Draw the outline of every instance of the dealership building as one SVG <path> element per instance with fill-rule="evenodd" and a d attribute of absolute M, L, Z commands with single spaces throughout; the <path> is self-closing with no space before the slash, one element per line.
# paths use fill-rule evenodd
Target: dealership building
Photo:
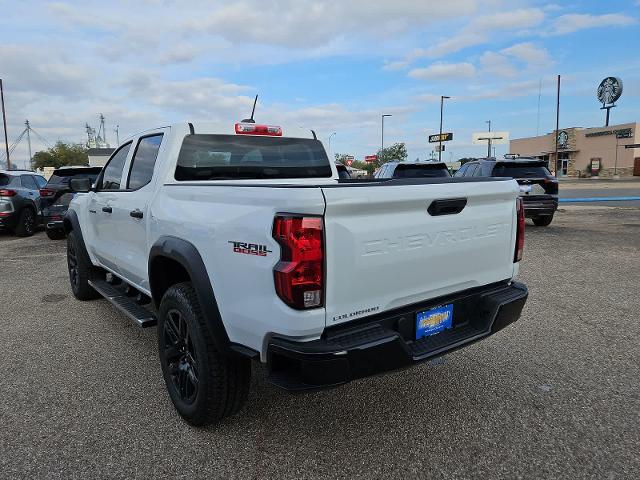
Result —
<path fill-rule="evenodd" d="M 555 159 L 556 138 L 553 132 L 545 135 L 526 138 L 514 139 L 510 141 L 510 153 L 524 156 L 540 158 L 548 162 L 551 170 L 556 171 L 558 176 L 591 176 L 591 171 L 601 177 L 640 175 L 640 148 L 625 148 L 625 145 L 640 144 L 640 133 L 638 129 L 638 122 L 610 126 L 593 128 L 574 127 L 558 130 L 557 138 L 558 142 L 558 155 Z M 552 168 L 555 162 L 556 168 Z"/>

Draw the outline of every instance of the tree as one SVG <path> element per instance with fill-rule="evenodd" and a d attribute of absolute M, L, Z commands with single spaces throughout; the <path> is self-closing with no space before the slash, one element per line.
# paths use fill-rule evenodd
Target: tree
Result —
<path fill-rule="evenodd" d="M 335 160 L 345 165 L 347 165 L 347 161 L 351 156 L 352 155 L 346 154 L 335 153 Z"/>
<path fill-rule="evenodd" d="M 33 156 L 33 162 L 34 168 L 39 169 L 46 167 L 51 167 L 58 168 L 64 166 L 88 166 L 88 157 L 87 150 L 84 146 L 80 145 L 69 144 L 59 141 L 50 149 L 43 151 L 36 152 Z"/>
<path fill-rule="evenodd" d="M 369 163 L 361 161 L 354 161 L 352 165 L 352 167 L 360 170 L 364 170 L 368 172 L 369 175 L 372 175 L 376 167 L 373 163 Z"/>
<path fill-rule="evenodd" d="M 375 163 L 377 168 L 383 164 L 392 160 L 403 161 L 407 159 L 408 155 L 405 143 L 396 143 L 389 147 L 383 149 L 379 149 L 377 153 L 377 159 Z"/>

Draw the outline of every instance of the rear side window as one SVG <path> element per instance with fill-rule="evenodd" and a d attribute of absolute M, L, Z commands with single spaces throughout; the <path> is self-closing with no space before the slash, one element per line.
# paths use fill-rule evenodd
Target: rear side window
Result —
<path fill-rule="evenodd" d="M 544 178 L 551 174 L 544 164 L 535 162 L 537 163 L 501 163 L 496 165 L 493 172 L 493 176 L 500 177 L 525 178 Z"/>
<path fill-rule="evenodd" d="M 440 165 L 436 166 L 427 164 L 423 165 L 405 165 L 399 164 L 396 168 L 394 174 L 394 178 L 413 178 L 446 177 L 450 177 L 448 170 Z"/>
<path fill-rule="evenodd" d="M 311 178 L 332 177 L 332 172 L 329 160 L 319 140 L 293 138 L 225 135 L 212 135 L 196 134 L 186 136 L 179 154 L 174 178 L 179 181 L 200 180 L 270 179 L 293 178 Z"/>
<path fill-rule="evenodd" d="M 463 164 L 460 169 L 456 172 L 454 176 L 457 177 L 463 177 L 465 174 L 469 166 L 468 164 Z"/>
<path fill-rule="evenodd" d="M 121 186 L 121 179 L 125 163 L 131 144 L 130 142 L 119 149 L 111 158 L 105 168 L 98 190 L 119 190 Z"/>
<path fill-rule="evenodd" d="M 38 187 L 31 175 L 22 175 L 21 177 L 21 181 L 22 187 L 32 190 L 34 190 L 38 189 Z"/>
<path fill-rule="evenodd" d="M 156 160 L 163 136 L 162 134 L 140 138 L 132 160 L 132 164 L 129 176 L 127 188 L 132 189 L 137 189 L 146 185 L 151 181 Z"/>
<path fill-rule="evenodd" d="M 39 175 L 34 175 L 33 177 L 36 182 L 36 183 L 39 188 L 43 188 L 47 183 L 47 180 L 43 177 Z"/>

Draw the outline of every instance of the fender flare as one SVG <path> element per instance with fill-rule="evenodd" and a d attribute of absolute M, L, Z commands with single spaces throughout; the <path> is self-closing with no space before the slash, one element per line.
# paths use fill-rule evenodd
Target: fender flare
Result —
<path fill-rule="evenodd" d="M 240 354 L 244 356 L 254 357 L 257 352 L 240 345 L 231 344 L 223 322 L 209 276 L 202 258 L 197 249 L 192 243 L 176 237 L 168 236 L 162 236 L 154 243 L 150 250 L 148 272 L 150 287 L 155 307 L 159 310 L 161 299 L 153 287 L 153 260 L 158 257 L 164 257 L 175 261 L 181 265 L 188 273 L 199 302 L 206 320 L 207 326 L 218 351 L 223 354 Z"/>
<path fill-rule="evenodd" d="M 69 209 L 66 213 L 63 220 L 63 226 L 64 230 L 67 235 L 72 231 L 75 233 L 81 252 L 88 265 L 94 265 L 90 258 L 86 247 L 77 214 L 74 210 Z"/>

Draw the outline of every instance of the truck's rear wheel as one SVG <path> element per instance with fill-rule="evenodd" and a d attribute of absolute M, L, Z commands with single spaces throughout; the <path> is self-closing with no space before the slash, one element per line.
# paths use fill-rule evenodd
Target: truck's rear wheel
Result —
<path fill-rule="evenodd" d="M 227 357 L 218 352 L 208 329 L 194 289 L 190 283 L 185 282 L 174 285 L 167 290 L 162 299 L 158 317 L 158 335 L 159 355 L 164 379 L 171 399 L 178 413 L 190 423 L 197 426 L 213 423 L 240 410 L 246 399 L 248 392 L 251 368 L 249 359 Z"/>
<path fill-rule="evenodd" d="M 89 300 L 99 298 L 100 295 L 89 285 L 88 281 L 90 280 L 93 267 L 89 262 L 87 258 L 86 253 L 81 250 L 81 245 L 76 236 L 74 230 L 68 234 L 67 241 L 67 260 L 70 284 L 73 293 L 76 298 L 80 300 Z"/>

